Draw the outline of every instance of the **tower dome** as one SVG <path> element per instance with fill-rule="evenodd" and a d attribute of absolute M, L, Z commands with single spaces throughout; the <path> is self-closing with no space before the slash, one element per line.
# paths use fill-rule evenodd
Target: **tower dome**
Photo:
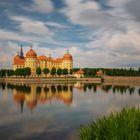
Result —
<path fill-rule="evenodd" d="M 63 57 L 63 59 L 66 60 L 72 60 L 73 59 L 71 54 L 70 54 L 68 49 L 66 53 Z"/>
<path fill-rule="evenodd" d="M 13 63 L 15 65 L 24 65 L 24 63 L 25 59 L 20 57 L 19 53 L 19 51 L 15 57 L 14 56 Z"/>
<path fill-rule="evenodd" d="M 19 52 L 17 52 L 17 54 L 14 58 L 14 62 L 21 60 L 20 59 Z"/>
<path fill-rule="evenodd" d="M 37 56 L 36 52 L 32 49 L 32 46 L 31 48 L 26 54 L 26 58 L 36 58 Z"/>

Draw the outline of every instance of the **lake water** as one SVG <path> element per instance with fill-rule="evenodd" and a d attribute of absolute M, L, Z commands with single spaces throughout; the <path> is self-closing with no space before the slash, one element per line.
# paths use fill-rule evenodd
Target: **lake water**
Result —
<path fill-rule="evenodd" d="M 76 140 L 80 139 L 79 136 L 79 129 L 81 125 L 86 125 L 92 120 L 103 117 L 113 111 L 120 111 L 123 107 L 128 106 L 140 106 L 140 86 L 120 86 L 106 85 L 84 84 L 77 83 L 75 84 L 37 84 L 19 85 L 15 85 L 3 83 L 0 83 L 0 139 L 3 140 Z"/>

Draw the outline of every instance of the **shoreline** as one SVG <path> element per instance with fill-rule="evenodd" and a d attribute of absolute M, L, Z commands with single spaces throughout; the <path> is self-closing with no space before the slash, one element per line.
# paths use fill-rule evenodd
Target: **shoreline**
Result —
<path fill-rule="evenodd" d="M 97 77 L 93 78 L 79 78 L 79 79 L 72 77 L 24 77 L 26 78 L 18 77 L 12 77 L 0 78 L 0 82 L 21 83 L 25 84 L 38 83 L 54 83 L 52 84 L 57 83 L 73 83 L 80 82 L 81 84 L 84 83 L 102 84 L 110 85 L 108 84 L 115 85 L 138 85 L 139 87 L 140 83 L 140 77 L 117 77 L 105 76 L 101 78 Z"/>
<path fill-rule="evenodd" d="M 6 82 L 19 83 L 23 84 L 38 83 L 74 83 L 78 82 L 83 83 L 90 83 L 101 84 L 102 82 L 102 78 L 79 78 L 79 79 L 71 77 L 28 77 L 24 78 L 18 77 L 9 77 L 5 78 L 0 78 L 0 82 Z"/>
<path fill-rule="evenodd" d="M 119 76 L 121 77 L 117 76 L 112 77 L 114 76 L 104 76 L 103 79 L 103 84 L 108 85 L 131 85 L 140 86 L 140 77 L 127 77 Z"/>

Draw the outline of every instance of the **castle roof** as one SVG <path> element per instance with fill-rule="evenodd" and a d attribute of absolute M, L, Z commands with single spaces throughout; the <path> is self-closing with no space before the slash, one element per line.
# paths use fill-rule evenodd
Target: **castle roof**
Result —
<path fill-rule="evenodd" d="M 49 60 L 47 59 L 49 58 L 44 55 L 40 55 L 38 58 L 38 60 L 44 61 Z"/>
<path fill-rule="evenodd" d="M 26 58 L 36 58 L 37 56 L 36 52 L 31 48 L 26 54 Z"/>
<path fill-rule="evenodd" d="M 62 63 L 63 59 L 64 58 L 57 58 L 56 61 L 56 63 Z"/>
<path fill-rule="evenodd" d="M 73 58 L 71 54 L 70 55 L 69 51 L 68 49 L 66 53 L 63 57 L 63 60 L 72 60 Z"/>
<path fill-rule="evenodd" d="M 25 59 L 19 56 L 21 55 L 17 54 L 14 58 L 13 61 L 13 65 L 24 65 Z"/>

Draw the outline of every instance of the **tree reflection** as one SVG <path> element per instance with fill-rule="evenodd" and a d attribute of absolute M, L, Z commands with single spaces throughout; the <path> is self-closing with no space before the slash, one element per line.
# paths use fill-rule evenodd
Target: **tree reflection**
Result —
<path fill-rule="evenodd" d="M 5 90 L 6 85 L 7 84 L 3 82 L 1 83 L 0 84 L 0 88 L 2 88 L 2 90 Z"/>
<path fill-rule="evenodd" d="M 42 87 L 38 86 L 36 88 L 36 92 L 39 96 L 41 93 L 41 88 Z"/>
<path fill-rule="evenodd" d="M 62 90 L 62 86 L 60 85 L 58 85 L 57 88 L 58 93 L 60 93 Z"/>
<path fill-rule="evenodd" d="M 140 96 L 140 89 L 138 89 L 138 93 Z"/>
<path fill-rule="evenodd" d="M 47 93 L 48 93 L 49 89 L 46 85 L 44 88 L 44 92 Z"/>
<path fill-rule="evenodd" d="M 23 108 L 24 104 L 25 103 L 28 108 L 32 111 L 33 111 L 35 107 L 36 107 L 38 102 L 42 104 L 49 103 L 52 101 L 50 100 L 59 100 L 63 102 L 66 106 L 70 106 L 72 102 L 73 98 L 73 86 L 71 85 L 38 85 L 32 84 L 34 85 L 26 85 L 18 84 L 20 85 L 7 84 L 7 88 L 10 89 L 12 89 L 15 102 L 19 105 L 21 112 L 23 112 Z"/>

